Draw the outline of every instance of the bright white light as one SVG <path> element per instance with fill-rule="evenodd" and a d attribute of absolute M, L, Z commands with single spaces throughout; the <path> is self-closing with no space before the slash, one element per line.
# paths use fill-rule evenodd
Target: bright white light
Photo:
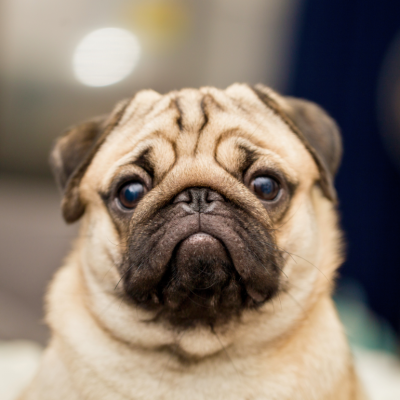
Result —
<path fill-rule="evenodd" d="M 85 37 L 83 39 L 76 48 L 73 59 L 73 68 L 77 79 L 85 85 L 98 87 L 110 85 L 119 82 L 130 74 L 135 67 L 140 57 L 141 50 L 139 42 L 136 36 L 126 30 L 115 28 L 104 28 L 92 32 Z"/>

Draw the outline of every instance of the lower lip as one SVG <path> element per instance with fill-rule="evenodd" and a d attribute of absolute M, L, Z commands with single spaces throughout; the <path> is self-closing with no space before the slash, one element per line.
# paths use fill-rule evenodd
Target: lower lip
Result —
<path fill-rule="evenodd" d="M 190 236 L 180 243 L 177 247 L 177 254 L 176 252 L 177 259 L 183 262 L 188 258 L 193 259 L 193 257 L 199 257 L 203 259 L 224 259 L 228 261 L 229 257 L 223 243 L 218 239 L 208 234 L 200 232 Z"/>
<path fill-rule="evenodd" d="M 220 241 L 209 234 L 200 232 L 192 235 L 185 239 L 184 242 L 192 244 L 195 244 L 200 245 L 217 241 Z"/>

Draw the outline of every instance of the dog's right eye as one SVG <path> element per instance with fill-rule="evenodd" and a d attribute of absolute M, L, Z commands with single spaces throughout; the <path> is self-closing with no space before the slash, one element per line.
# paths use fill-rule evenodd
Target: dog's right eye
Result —
<path fill-rule="evenodd" d="M 121 205 L 125 208 L 129 209 L 133 209 L 138 203 L 145 193 L 145 187 L 139 182 L 129 182 L 121 187 L 118 193 L 118 199 Z"/>

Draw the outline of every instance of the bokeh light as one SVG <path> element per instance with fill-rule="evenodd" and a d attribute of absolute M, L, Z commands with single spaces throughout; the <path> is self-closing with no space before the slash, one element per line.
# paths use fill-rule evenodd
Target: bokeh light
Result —
<path fill-rule="evenodd" d="M 76 78 L 82 83 L 88 86 L 98 87 L 110 85 L 118 82 L 124 79 L 133 71 L 139 60 L 141 52 L 140 44 L 136 36 L 130 32 L 126 30 L 118 28 L 104 28 L 92 32 L 83 38 L 76 49 L 73 58 L 73 67 Z"/>

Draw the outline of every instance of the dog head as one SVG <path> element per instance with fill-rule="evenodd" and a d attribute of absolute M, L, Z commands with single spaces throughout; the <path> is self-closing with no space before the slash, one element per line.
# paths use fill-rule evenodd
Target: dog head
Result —
<path fill-rule="evenodd" d="M 121 102 L 111 114 L 72 128 L 56 143 L 51 159 L 56 178 L 64 193 L 62 208 L 66 222 L 74 222 L 83 216 L 80 239 L 77 246 L 84 274 L 94 299 L 101 293 L 119 298 L 125 310 L 138 310 L 141 323 L 154 325 L 159 330 L 197 330 L 244 324 L 246 319 L 267 321 L 264 312 L 272 311 L 276 297 L 284 304 L 293 295 L 301 307 L 294 306 L 285 316 L 294 322 L 320 293 L 326 293 L 330 287 L 329 281 L 340 260 L 335 214 L 336 195 L 332 182 L 341 158 L 341 141 L 336 125 L 322 109 L 310 102 L 284 97 L 263 86 L 252 87 L 237 84 L 223 90 L 207 87 L 198 90 L 186 89 L 164 95 L 151 91 L 141 91 L 131 100 Z M 110 325 L 131 324 L 128 316 L 119 314 Z M 101 300 L 92 300 L 94 309 Z"/>

